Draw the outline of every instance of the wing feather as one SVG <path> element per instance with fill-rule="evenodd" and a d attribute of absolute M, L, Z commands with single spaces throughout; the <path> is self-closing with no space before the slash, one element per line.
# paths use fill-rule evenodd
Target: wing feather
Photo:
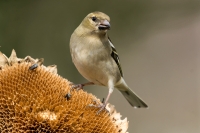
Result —
<path fill-rule="evenodd" d="M 119 69 L 121 75 L 123 78 L 123 74 L 120 62 L 119 57 L 116 50 L 109 37 L 108 38 L 109 42 L 112 49 L 111 56 L 113 58 L 117 65 Z"/>

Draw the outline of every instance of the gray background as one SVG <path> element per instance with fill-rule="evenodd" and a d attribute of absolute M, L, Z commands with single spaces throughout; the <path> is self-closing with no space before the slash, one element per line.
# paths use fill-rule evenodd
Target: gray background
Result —
<path fill-rule="evenodd" d="M 58 73 L 65 78 L 75 83 L 81 83 L 86 81 L 77 71 L 71 61 L 69 50 L 69 42 L 70 36 L 73 31 L 87 14 L 93 11 L 103 11 L 111 17 L 111 30 L 109 34 L 120 56 L 122 66 L 126 81 L 133 90 L 149 104 L 149 109 L 133 109 L 116 89 L 108 102 L 114 104 L 123 117 L 127 117 L 129 121 L 129 133 L 200 133 L 200 90 L 200 30 L 200 1 L 198 0 L 139 0 L 117 0 L 112 2 L 107 0 L 96 1 L 92 0 L 84 1 L 73 0 L 69 1 L 65 0 L 54 0 L 14 1 L 10 1 L 0 0 L 0 51 L 9 56 L 12 49 L 16 50 L 19 58 L 29 55 L 35 58 L 45 58 L 45 65 L 57 64 L 58 68 Z M 94 94 L 101 99 L 107 95 L 108 88 L 92 86 L 83 88 L 87 91 Z"/>

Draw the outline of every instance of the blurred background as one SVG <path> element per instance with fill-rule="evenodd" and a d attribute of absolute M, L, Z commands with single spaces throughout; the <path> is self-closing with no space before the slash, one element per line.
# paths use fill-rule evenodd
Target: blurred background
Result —
<path fill-rule="evenodd" d="M 56 0 L 12 1 L 0 0 L 0 51 L 10 56 L 12 48 L 16 50 L 18 57 L 24 57 L 29 55 L 35 58 L 45 58 L 45 65 L 49 65 L 56 64 L 58 68 L 58 73 L 63 77 L 75 83 L 82 83 L 86 81 L 78 72 L 72 63 L 69 48 L 69 41 L 71 34 L 87 14 L 94 11 L 101 11 L 107 14 L 111 17 L 111 28 L 109 35 L 117 50 L 120 57 L 125 79 L 128 85 L 143 99 L 148 103 L 150 109 L 134 109 L 129 104 L 116 89 L 108 102 L 115 105 L 116 109 L 120 112 L 123 118 L 127 117 L 129 121 L 129 127 L 128 131 L 131 133 L 200 133 L 200 0 L 136 0 L 110 1 L 106 0 L 96 1 L 92 0 L 82 1 L 75 0 L 71 1 L 64 0 L 54 1 Z M 87 92 L 92 93 L 101 99 L 107 97 L 108 89 L 104 87 L 90 86 L 84 88 Z"/>

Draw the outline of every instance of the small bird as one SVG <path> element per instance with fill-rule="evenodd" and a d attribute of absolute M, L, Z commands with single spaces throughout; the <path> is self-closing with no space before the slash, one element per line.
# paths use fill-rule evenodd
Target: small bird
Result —
<path fill-rule="evenodd" d="M 93 85 L 91 84 L 105 86 L 109 88 L 109 92 L 105 101 L 100 107 L 101 107 L 100 111 L 105 109 L 107 103 L 111 94 L 116 87 L 123 95 L 130 104 L 131 106 L 139 108 L 141 107 L 148 108 L 147 104 L 140 98 L 129 88 L 124 79 L 122 70 L 117 52 L 107 33 L 111 26 L 110 24 L 110 20 L 109 16 L 104 13 L 96 11 L 89 14 L 85 17 L 81 23 L 75 30 L 72 34 L 70 40 L 70 49 L 72 60 L 74 64 L 78 70 L 81 75 L 86 78 L 89 82 L 84 84 L 80 84 L 77 86 L 82 87 L 86 85 Z"/>

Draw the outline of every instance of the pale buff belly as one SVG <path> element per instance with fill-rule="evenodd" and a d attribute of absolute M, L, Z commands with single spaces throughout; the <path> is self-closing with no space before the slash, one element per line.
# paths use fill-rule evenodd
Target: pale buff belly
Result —
<path fill-rule="evenodd" d="M 105 66 L 106 65 L 102 63 L 104 62 L 101 62 L 95 61 L 95 64 L 93 60 L 92 62 L 90 58 L 85 60 L 86 59 L 79 58 L 75 58 L 73 61 L 77 69 L 81 75 L 89 81 L 94 83 L 95 84 L 100 85 L 107 86 L 108 80 L 108 76 L 105 71 L 104 73 Z"/>
<path fill-rule="evenodd" d="M 119 68 L 114 60 L 110 55 L 111 51 L 102 46 L 98 47 L 99 48 L 94 47 L 94 48 L 90 46 L 90 47 L 87 48 L 84 44 L 84 46 L 74 47 L 71 49 L 73 50 L 72 59 L 74 63 L 80 74 L 84 77 L 89 81 L 94 83 L 95 84 L 99 85 L 108 86 L 108 80 L 112 80 L 113 83 L 115 83 L 121 79 Z"/>

